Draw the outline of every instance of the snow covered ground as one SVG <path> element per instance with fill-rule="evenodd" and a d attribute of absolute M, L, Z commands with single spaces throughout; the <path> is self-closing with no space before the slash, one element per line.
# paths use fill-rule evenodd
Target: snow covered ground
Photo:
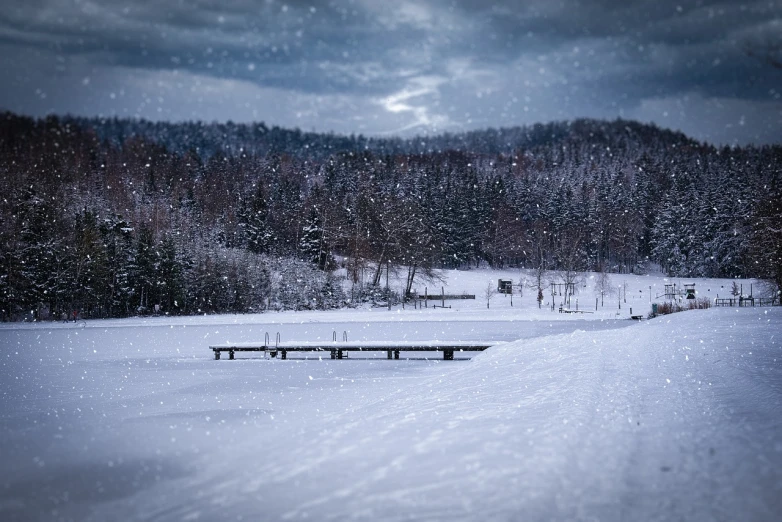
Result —
<path fill-rule="evenodd" d="M 782 514 L 782 308 L 713 309 L 685 312 L 638 323 L 626 320 L 629 304 L 577 315 L 538 310 L 531 292 L 522 297 L 495 296 L 490 302 L 453 302 L 454 309 L 374 310 L 92 321 L 81 324 L 0 324 L 0 461 L 0 518 L 4 520 L 411 520 L 778 520 Z M 292 354 L 290 360 L 265 359 L 259 354 L 237 354 L 237 360 L 213 361 L 208 344 L 262 340 L 266 331 L 285 340 L 328 341 L 345 331 L 351 340 L 511 340 L 481 353 L 443 362 L 438 354 L 388 361 L 382 352 L 336 361 L 313 354 Z M 493 273 L 465 272 L 465 290 L 475 292 Z M 726 281 L 699 281 L 698 290 L 727 296 Z M 663 280 L 637 277 L 635 293 Z M 463 290 L 451 278 L 446 293 Z"/>

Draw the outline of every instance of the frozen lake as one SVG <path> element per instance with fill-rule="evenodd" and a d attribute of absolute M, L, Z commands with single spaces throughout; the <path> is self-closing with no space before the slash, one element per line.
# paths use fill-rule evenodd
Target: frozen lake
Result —
<path fill-rule="evenodd" d="M 269 322 L 214 322 L 214 317 L 192 318 L 184 325 L 181 318 L 155 318 L 139 324 L 137 320 L 100 320 L 78 323 L 22 324 L 15 328 L 0 328 L 0 339 L 5 347 L 19 346 L 26 353 L 37 353 L 40 349 L 50 356 L 55 354 L 99 359 L 105 356 L 113 358 L 119 355 L 144 358 L 152 354 L 158 357 L 207 357 L 212 353 L 207 351 L 208 345 L 231 342 L 264 342 L 267 333 L 272 344 L 279 334 L 281 341 L 331 341 L 335 333 L 340 341 L 345 333 L 349 341 L 494 341 L 503 342 L 571 332 L 578 330 L 591 331 L 631 327 L 635 323 L 627 320 L 591 320 L 581 319 L 548 321 L 542 320 L 421 320 L 415 317 L 403 316 L 394 320 L 383 317 L 369 317 L 365 320 L 341 321 L 318 320 L 292 321 L 290 313 L 281 322 L 273 321 L 274 316 L 251 316 L 256 321 L 266 317 Z M 227 316 L 242 321 L 242 316 Z M 308 314 L 298 314 L 306 318 Z"/>

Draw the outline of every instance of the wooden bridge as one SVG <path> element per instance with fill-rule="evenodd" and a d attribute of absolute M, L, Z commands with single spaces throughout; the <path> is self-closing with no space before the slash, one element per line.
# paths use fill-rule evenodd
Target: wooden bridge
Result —
<path fill-rule="evenodd" d="M 453 360 L 455 352 L 482 351 L 498 343 L 490 343 L 455 341 L 421 341 L 399 342 L 371 341 L 333 342 L 277 342 L 273 344 L 267 342 L 261 343 L 231 343 L 209 346 L 214 353 L 215 359 L 219 360 L 222 352 L 228 352 L 229 359 L 234 359 L 235 352 L 269 352 L 273 358 L 279 353 L 282 359 L 287 359 L 287 352 L 329 352 L 332 359 L 342 359 L 349 352 L 387 351 L 387 359 L 399 359 L 400 351 L 413 352 L 443 352 L 443 360 Z"/>

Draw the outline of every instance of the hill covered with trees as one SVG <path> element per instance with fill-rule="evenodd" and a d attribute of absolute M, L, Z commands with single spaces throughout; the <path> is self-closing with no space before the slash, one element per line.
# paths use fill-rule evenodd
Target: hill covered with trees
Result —
<path fill-rule="evenodd" d="M 116 317 L 152 312 L 179 314 L 335 307 L 382 293 L 381 273 L 385 268 L 406 270 L 410 291 L 416 278 L 440 267 L 513 266 L 551 270 L 633 272 L 655 262 L 675 276 L 758 277 L 782 283 L 782 147 L 715 148 L 677 133 L 634 122 L 585 120 L 407 139 L 385 139 L 312 133 L 255 125 L 153 122 L 49 117 L 38 120 L 2 112 L 0 126 L 0 308 L 4 321 L 31 314 L 57 317 L 76 308 L 90 317 Z M 346 297 L 331 270 L 340 265 L 346 268 L 354 290 Z"/>

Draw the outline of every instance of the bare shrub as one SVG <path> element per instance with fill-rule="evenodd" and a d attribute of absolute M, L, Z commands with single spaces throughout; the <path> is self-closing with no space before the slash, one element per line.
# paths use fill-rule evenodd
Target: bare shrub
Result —
<path fill-rule="evenodd" d="M 665 315 L 683 311 L 684 309 L 678 303 L 674 302 L 665 302 L 657 305 L 657 315 Z"/>
<path fill-rule="evenodd" d="M 657 315 L 665 315 L 689 310 L 702 309 L 709 309 L 712 305 L 711 301 L 707 298 L 699 298 L 701 299 L 687 300 L 686 305 L 683 305 L 677 302 L 666 302 L 657 304 Z"/>
<path fill-rule="evenodd" d="M 688 300 L 688 310 L 701 309 L 707 309 L 711 307 L 711 303 L 710 299 L 706 298 L 699 298 L 701 299 Z"/>

